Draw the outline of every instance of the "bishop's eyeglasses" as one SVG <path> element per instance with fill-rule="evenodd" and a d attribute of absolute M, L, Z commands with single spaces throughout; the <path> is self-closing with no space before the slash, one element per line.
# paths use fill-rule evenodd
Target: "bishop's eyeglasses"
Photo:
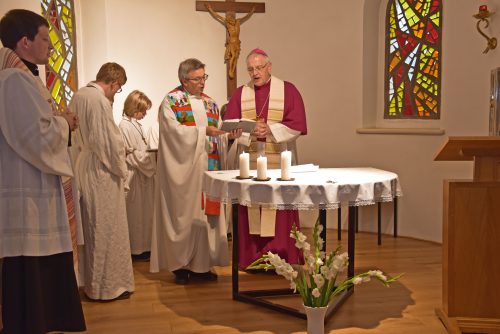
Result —
<path fill-rule="evenodd" d="M 265 64 L 253 67 L 248 67 L 247 70 L 248 72 L 253 73 L 255 71 L 259 72 L 263 70 L 269 63 L 268 61 L 266 64 L 265 62 Z"/>
<path fill-rule="evenodd" d="M 208 78 L 208 74 L 206 74 L 201 77 L 190 78 L 186 79 L 194 82 L 197 83 L 198 83 L 203 80 L 204 81 L 206 81 Z"/>

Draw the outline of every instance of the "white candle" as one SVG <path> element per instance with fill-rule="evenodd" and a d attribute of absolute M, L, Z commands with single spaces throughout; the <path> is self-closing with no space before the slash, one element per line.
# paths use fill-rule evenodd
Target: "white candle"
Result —
<path fill-rule="evenodd" d="M 284 180 L 288 180 L 292 177 L 290 177 L 291 161 L 291 151 L 285 151 L 281 152 L 281 179 Z"/>
<path fill-rule="evenodd" d="M 263 180 L 267 178 L 267 157 L 261 156 L 257 158 L 257 178 L 261 180 Z"/>
<path fill-rule="evenodd" d="M 240 154 L 239 159 L 239 174 L 240 178 L 248 178 L 249 176 L 249 168 L 250 170 L 249 163 L 249 153 L 244 152 Z"/>

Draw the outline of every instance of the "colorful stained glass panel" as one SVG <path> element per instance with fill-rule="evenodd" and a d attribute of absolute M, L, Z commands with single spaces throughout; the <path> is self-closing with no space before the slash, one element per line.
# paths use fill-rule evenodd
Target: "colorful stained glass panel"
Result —
<path fill-rule="evenodd" d="M 442 0 L 388 0 L 386 16 L 386 53 L 385 106 L 384 119 L 440 119 L 441 51 L 441 22 Z"/>
<path fill-rule="evenodd" d="M 74 0 L 41 0 L 42 13 L 47 19 L 49 23 L 49 36 L 54 48 L 53 52 L 46 67 L 46 82 L 49 90 L 60 111 L 65 110 L 77 89 L 76 38 L 74 28 Z"/>

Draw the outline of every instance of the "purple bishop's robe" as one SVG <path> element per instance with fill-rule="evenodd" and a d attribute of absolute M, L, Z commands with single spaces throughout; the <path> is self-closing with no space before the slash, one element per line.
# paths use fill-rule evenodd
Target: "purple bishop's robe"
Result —
<path fill-rule="evenodd" d="M 239 266 L 242 270 L 261 256 L 269 251 L 276 253 L 290 263 L 298 263 L 300 259 L 300 253 L 295 246 L 295 242 L 290 236 L 291 227 L 295 223 L 299 228 L 299 217 L 298 210 L 278 210 L 276 214 L 275 237 L 263 237 L 249 233 L 249 225 L 247 207 L 239 206 L 238 219 Z M 270 125 L 274 142 L 283 144 L 284 149 L 292 150 L 292 164 L 297 164 L 297 152 L 295 142 L 299 136 L 307 134 L 307 128 L 304 104 L 301 96 L 294 84 L 284 81 L 284 105 L 283 118 L 280 124 Z M 259 87 L 255 85 L 255 106 L 256 114 L 267 121 L 268 117 L 269 95 L 272 78 L 269 82 Z M 241 98 L 243 87 L 242 85 L 233 94 L 227 106 L 227 110 L 223 117 L 225 120 L 242 118 Z M 237 150 L 241 152 L 244 148 Z"/>

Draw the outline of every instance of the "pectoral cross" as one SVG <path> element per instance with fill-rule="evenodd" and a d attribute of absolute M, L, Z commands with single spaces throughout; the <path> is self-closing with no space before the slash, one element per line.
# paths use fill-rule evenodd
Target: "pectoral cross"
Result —
<path fill-rule="evenodd" d="M 265 3 L 239 2 L 235 2 L 235 0 L 227 0 L 223 1 L 196 1 L 196 11 L 208 11 L 218 21 L 226 27 L 226 49 L 224 59 L 226 64 L 227 80 L 227 98 L 229 100 L 237 86 L 237 80 L 236 67 L 241 48 L 241 43 L 239 39 L 240 25 L 247 20 L 255 13 L 265 13 Z M 243 17 L 236 19 L 236 13 L 248 13 Z M 225 12 L 225 17 L 221 16 L 216 12 Z"/>

